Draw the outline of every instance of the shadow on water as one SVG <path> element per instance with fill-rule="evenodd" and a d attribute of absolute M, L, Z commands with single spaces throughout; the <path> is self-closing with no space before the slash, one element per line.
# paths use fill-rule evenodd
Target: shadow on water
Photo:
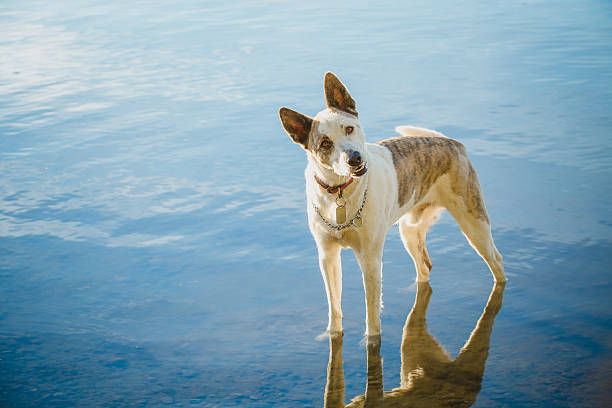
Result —
<path fill-rule="evenodd" d="M 381 336 L 375 336 L 367 338 L 367 381 L 365 395 L 356 396 L 349 405 L 344 405 L 345 387 L 342 355 L 343 335 L 330 337 L 330 352 L 324 400 L 325 408 L 353 407 L 470 407 L 474 403 L 481 388 L 484 371 L 489 349 L 491 335 L 495 318 L 501 308 L 505 284 L 495 284 L 482 314 L 468 340 L 455 359 L 451 360 L 449 354 L 427 329 L 426 314 L 432 292 L 430 283 L 419 283 L 415 303 L 407 318 L 404 326 L 401 347 L 401 359 L 400 386 L 390 391 L 383 391 L 383 378 L 382 361 L 380 352 Z"/>

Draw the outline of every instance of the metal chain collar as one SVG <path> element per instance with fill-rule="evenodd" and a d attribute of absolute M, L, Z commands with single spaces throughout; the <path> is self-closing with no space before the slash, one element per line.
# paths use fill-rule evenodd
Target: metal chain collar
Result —
<path fill-rule="evenodd" d="M 354 217 L 350 220 L 342 224 L 335 224 L 331 223 L 324 218 L 320 212 L 320 210 L 313 201 L 312 205 L 316 213 L 324 224 L 329 228 L 335 230 L 339 231 L 353 226 L 358 227 L 362 225 L 363 221 L 361 216 L 361 212 L 364 206 L 366 201 L 367 191 L 367 186 L 364 191 L 363 200 L 361 205 Z"/>

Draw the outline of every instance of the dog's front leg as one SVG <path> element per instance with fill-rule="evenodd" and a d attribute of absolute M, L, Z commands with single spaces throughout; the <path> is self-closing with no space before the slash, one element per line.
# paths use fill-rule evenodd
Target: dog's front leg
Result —
<path fill-rule="evenodd" d="M 341 258 L 340 254 L 341 248 L 337 243 L 326 241 L 328 242 L 317 242 L 320 268 L 325 284 L 329 308 L 328 315 L 329 319 L 327 331 L 331 334 L 337 334 L 342 332 L 342 313 L 341 306 L 342 284 L 342 279 Z"/>
<path fill-rule="evenodd" d="M 381 331 L 380 315 L 382 300 L 382 259 L 384 240 L 384 236 L 383 238 L 365 248 L 354 251 L 362 272 L 366 304 L 366 336 L 380 335 Z"/>

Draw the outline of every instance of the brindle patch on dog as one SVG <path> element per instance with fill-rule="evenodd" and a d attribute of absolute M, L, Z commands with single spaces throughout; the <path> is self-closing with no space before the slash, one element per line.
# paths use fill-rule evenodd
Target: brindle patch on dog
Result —
<path fill-rule="evenodd" d="M 465 175 L 465 180 L 454 180 L 451 187 L 455 193 L 463 197 L 466 206 L 470 214 L 473 216 L 489 223 L 488 213 L 482 196 L 482 192 L 477 174 L 469 160 L 467 162 L 467 171 Z"/>
<path fill-rule="evenodd" d="M 459 148 L 451 139 L 428 137 L 409 137 L 403 136 L 377 142 L 391 151 L 392 157 L 397 174 L 398 182 L 398 203 L 401 207 L 410 200 L 414 193 L 414 202 L 419 202 L 438 178 L 449 171 L 451 166 L 451 155 L 457 156 Z"/>
<path fill-rule="evenodd" d="M 397 175 L 398 187 L 398 203 L 401 207 L 414 197 L 414 203 L 418 203 L 425 195 L 440 176 L 450 173 L 454 192 L 462 197 L 469 212 L 475 217 L 489 221 L 482 197 L 477 176 L 468 159 L 463 145 L 457 141 L 444 137 L 401 136 L 384 140 L 376 143 L 390 150 Z"/>

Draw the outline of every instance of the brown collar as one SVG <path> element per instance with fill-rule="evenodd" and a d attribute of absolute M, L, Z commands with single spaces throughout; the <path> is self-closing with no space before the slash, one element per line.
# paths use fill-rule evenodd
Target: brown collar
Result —
<path fill-rule="evenodd" d="M 334 186 L 330 186 L 321 181 L 315 174 L 314 178 L 321 188 L 331 194 L 333 194 L 338 193 L 336 192 L 342 193 L 344 189 L 348 187 L 354 180 L 355 179 L 351 177 L 345 184 Z"/>

